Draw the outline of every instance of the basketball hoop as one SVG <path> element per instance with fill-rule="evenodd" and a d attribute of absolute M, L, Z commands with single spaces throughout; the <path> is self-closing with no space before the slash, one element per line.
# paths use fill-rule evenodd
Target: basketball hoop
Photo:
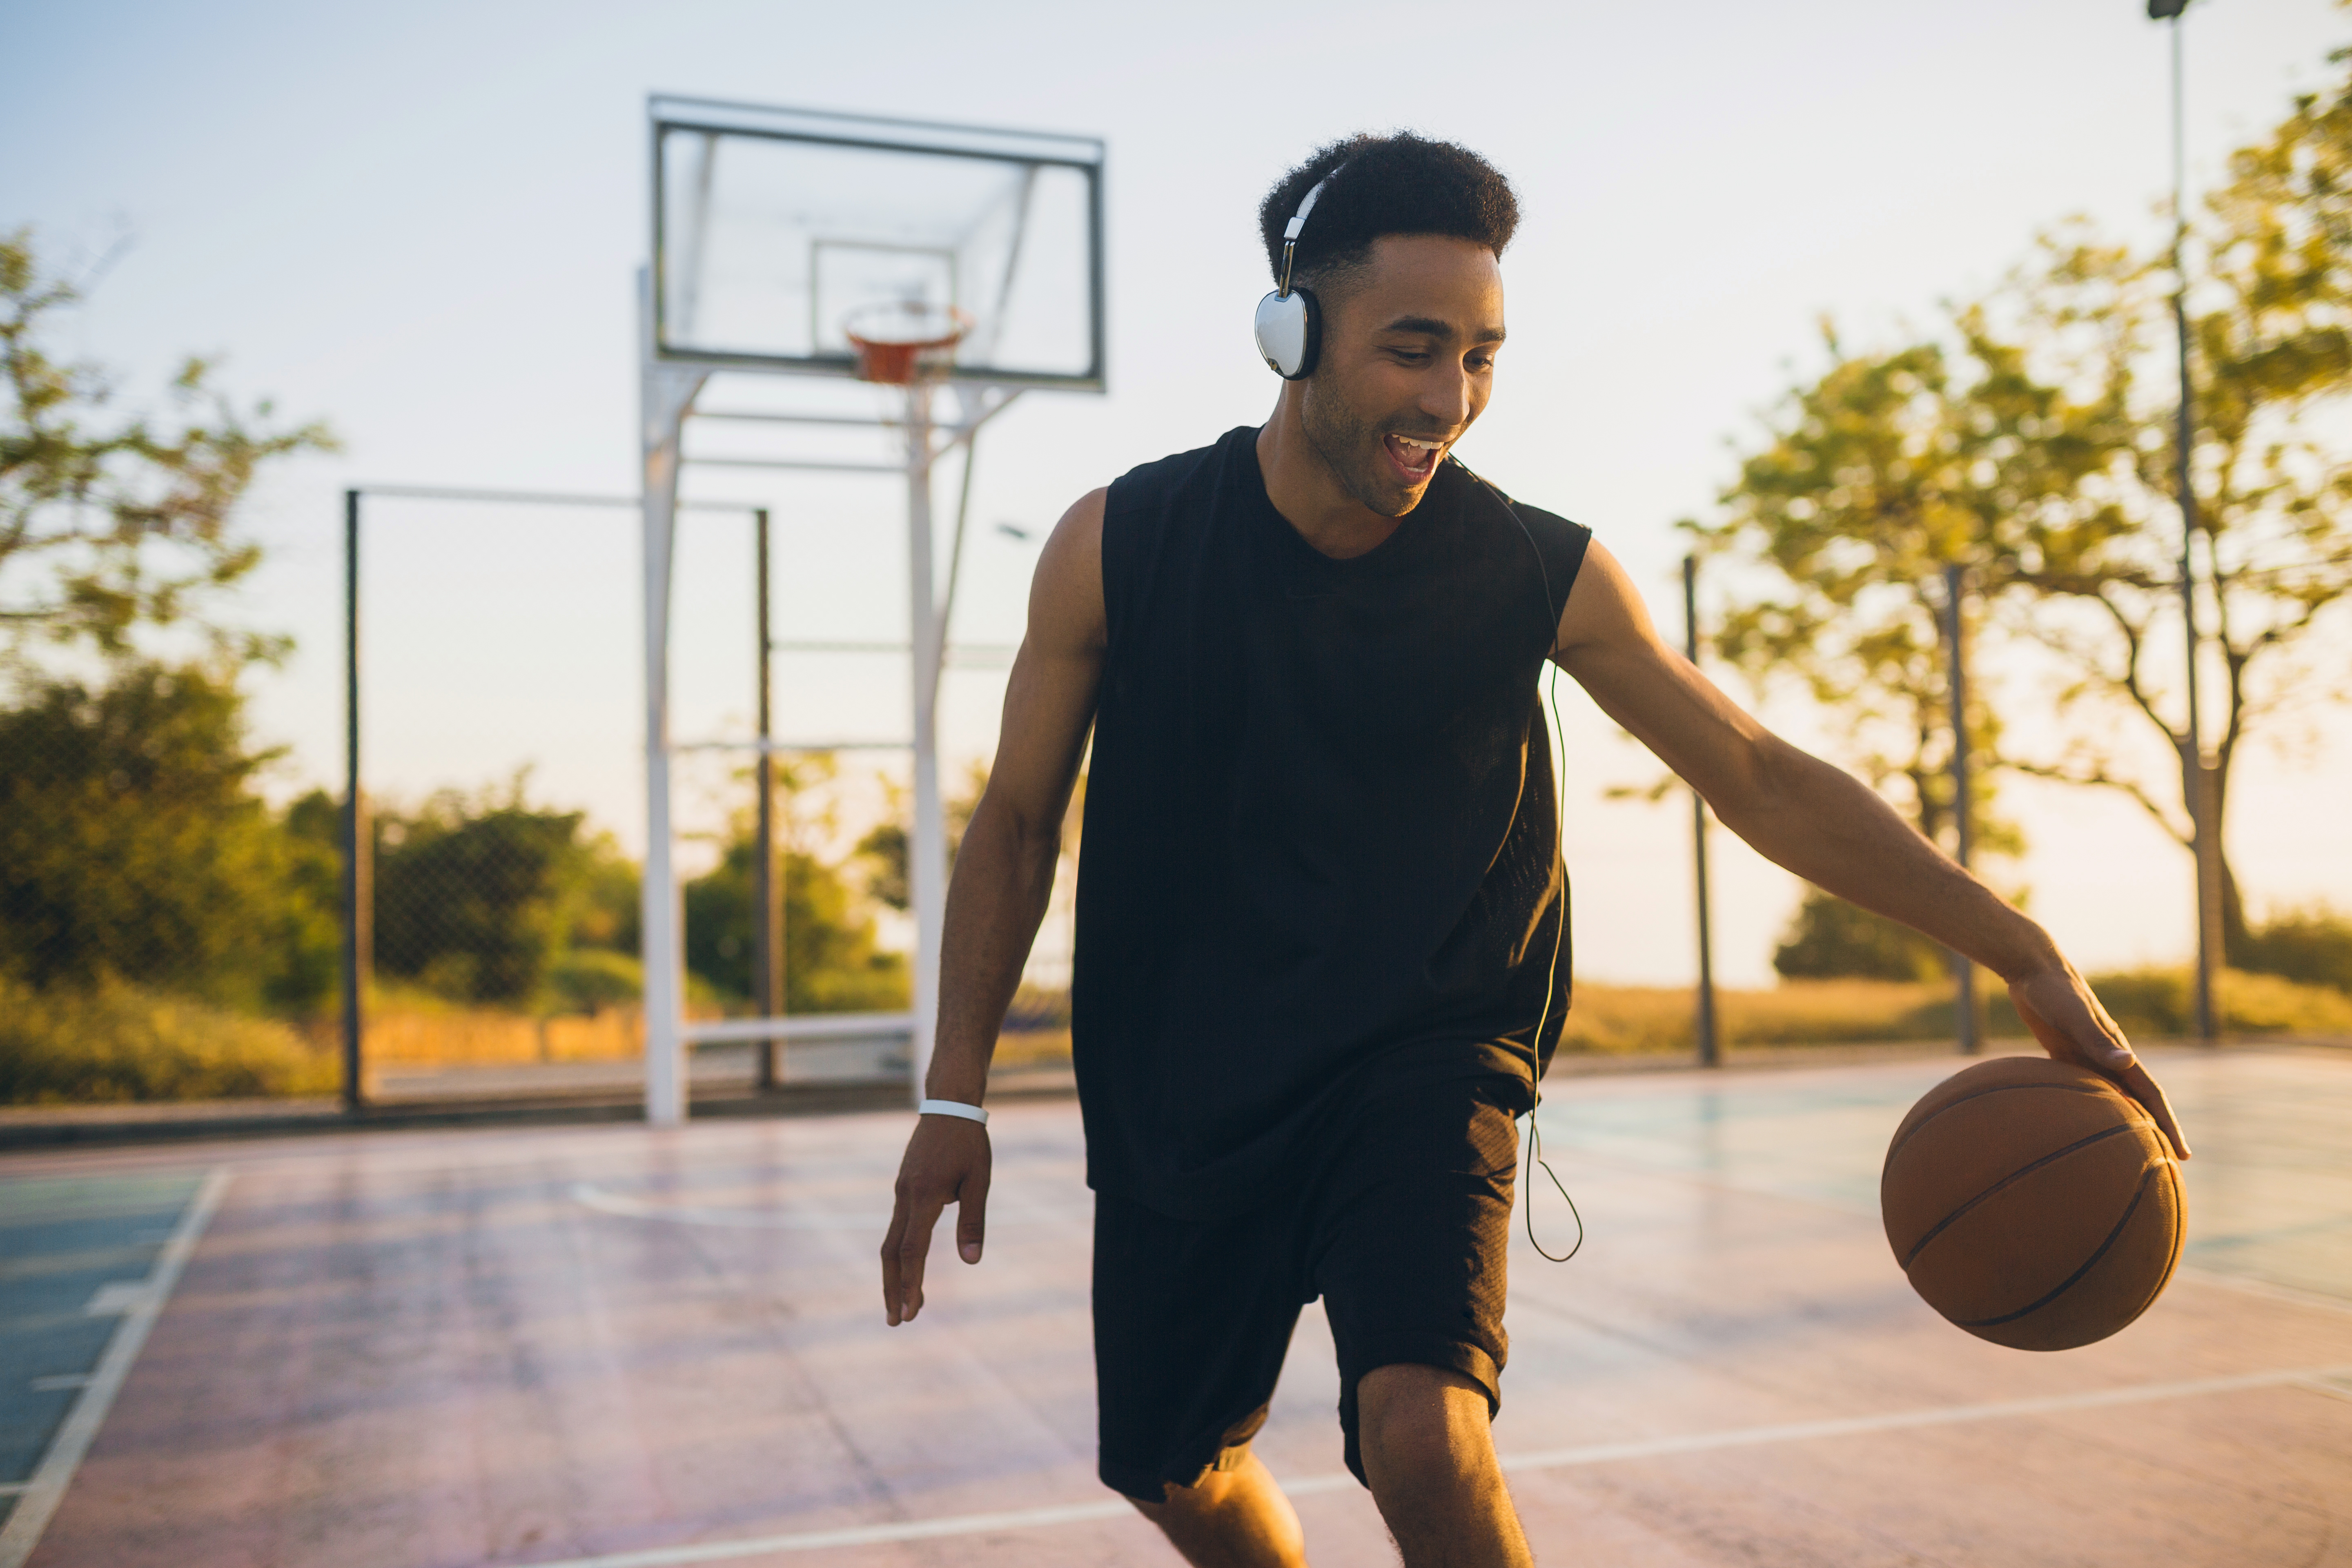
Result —
<path fill-rule="evenodd" d="M 926 366 L 925 358 L 953 348 L 971 328 L 974 319 L 961 310 L 912 300 L 870 304 L 850 312 L 844 321 L 844 333 L 856 353 L 858 379 L 874 383 L 908 386 Z M 935 356 L 929 368 L 938 368 Z"/>

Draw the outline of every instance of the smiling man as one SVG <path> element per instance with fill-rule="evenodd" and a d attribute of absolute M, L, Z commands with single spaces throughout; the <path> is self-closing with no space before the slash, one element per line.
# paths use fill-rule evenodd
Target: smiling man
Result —
<path fill-rule="evenodd" d="M 1403 134 L 1333 143 L 1276 184 L 1260 215 L 1277 292 L 1260 306 L 1260 350 L 1286 382 L 1268 422 L 1135 470 L 1069 509 L 1042 554 L 991 781 L 963 838 L 950 892 L 937 1048 L 881 1258 L 888 1321 L 917 1316 L 931 1230 L 951 1203 L 961 1258 L 981 1260 L 991 1156 L 981 1103 L 991 1051 L 1048 899 L 1072 783 L 1093 732 L 1080 875 L 1073 1038 L 1096 1208 L 1093 1290 L 1102 1480 L 1135 1501 L 1192 1563 L 1254 1568 L 1306 1562 L 1297 1517 L 1252 1451 L 1302 1305 L 1321 1297 L 1338 1355 L 1345 1462 L 1368 1485 L 1410 1566 L 1529 1563 L 1488 1436 L 1507 1352 L 1502 1320 L 1517 1130 L 1559 1036 L 1567 1003 L 1566 888 L 1538 676 L 1556 661 L 1764 854 L 1816 884 L 1914 926 L 2000 973 L 2048 1050 L 2115 1076 L 2185 1149 L 2161 1092 L 2049 936 L 1932 847 L 1858 781 L 1771 736 L 1658 639 L 1625 574 L 1583 527 L 1504 497 L 1450 456 L 1488 402 L 1506 329 L 1500 266 L 1518 210 L 1504 176 L 1464 148 Z"/>

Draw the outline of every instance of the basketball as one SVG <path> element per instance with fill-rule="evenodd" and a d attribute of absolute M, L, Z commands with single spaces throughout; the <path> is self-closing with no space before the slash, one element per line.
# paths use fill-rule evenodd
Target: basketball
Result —
<path fill-rule="evenodd" d="M 1994 1343 L 2032 1352 L 2073 1349 L 2106 1338 L 2136 1320 L 2158 1297 L 2179 1262 L 2186 1209 L 2179 1169 L 2154 1120 L 2115 1084 L 2086 1068 L 2038 1057 L 1989 1060 L 1957 1074 L 1919 1100 L 1891 1141 L 1882 1176 L 1882 1214 L 1892 1250 L 1919 1296 L 1954 1324 Z"/>

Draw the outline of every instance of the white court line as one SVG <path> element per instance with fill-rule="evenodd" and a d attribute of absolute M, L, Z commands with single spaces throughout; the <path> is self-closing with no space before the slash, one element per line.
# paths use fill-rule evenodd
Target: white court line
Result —
<path fill-rule="evenodd" d="M 1554 1449 L 1501 1458 L 1506 1471 L 1553 1469 L 1628 1459 L 2161 1401 L 2352 1377 L 2352 1365 L 2312 1367 L 2126 1387 L 2029 1399 L 1755 1427 Z M 646 1549 L 537 1563 L 530 1568 L 659 1568 L 834 1548 L 996 1532 L 1130 1516 L 1134 1510 L 1123 1500 L 991 1512 Z M 1351 1475 L 1336 1474 L 1282 1480 L 1283 1490 L 1295 1497 L 1357 1488 Z"/>
<path fill-rule="evenodd" d="M 607 1189 L 585 1181 L 572 1184 L 569 1196 L 583 1207 L 616 1216 L 721 1228 L 867 1232 L 878 1236 L 886 1229 L 891 1217 L 888 1212 L 828 1212 L 769 1208 L 725 1208 L 659 1203 Z M 1007 1202 L 990 1216 L 992 1228 L 1027 1223 L 1063 1224 L 1087 1220 L 1087 1215 L 1016 1207 Z"/>
<path fill-rule="evenodd" d="M 37 1545 L 209 1221 L 219 1206 L 231 1180 L 227 1171 L 210 1171 L 168 1239 L 144 1285 L 142 1300 L 125 1306 L 121 1324 L 30 1479 L 23 1484 L 17 1504 L 0 1531 L 0 1568 L 22 1568 Z"/>
<path fill-rule="evenodd" d="M 798 1212 L 777 1209 L 729 1209 L 656 1204 L 632 1195 L 613 1192 L 585 1181 L 573 1184 L 570 1195 L 575 1203 L 596 1211 L 619 1216 L 724 1228 L 835 1230 L 869 1230 L 878 1234 L 888 1225 L 888 1214 L 823 1213 Z"/>

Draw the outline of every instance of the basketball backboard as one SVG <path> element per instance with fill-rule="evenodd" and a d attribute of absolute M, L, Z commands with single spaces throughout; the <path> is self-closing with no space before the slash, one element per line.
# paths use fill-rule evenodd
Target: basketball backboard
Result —
<path fill-rule="evenodd" d="M 971 323 L 943 369 L 953 381 L 1100 391 L 1104 383 L 1102 143 L 1090 138 L 965 127 L 656 96 L 651 100 L 655 355 L 661 360 L 773 372 L 850 375 L 856 363 L 844 325 L 854 313 L 884 304 L 962 313 Z"/>

